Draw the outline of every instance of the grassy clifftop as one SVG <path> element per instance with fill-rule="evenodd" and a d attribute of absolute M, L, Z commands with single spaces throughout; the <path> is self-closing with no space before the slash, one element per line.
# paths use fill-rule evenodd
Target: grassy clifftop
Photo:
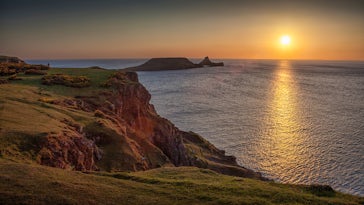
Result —
<path fill-rule="evenodd" d="M 92 95 L 103 89 L 99 84 L 105 81 L 110 75 L 117 71 L 96 69 L 91 68 L 89 69 L 52 69 L 48 71 L 49 75 L 60 73 L 73 76 L 77 76 L 81 75 L 92 79 L 90 86 L 85 88 L 76 88 L 59 85 L 48 86 L 41 83 L 42 76 L 36 75 L 16 74 L 22 80 L 15 80 L 5 84 L 0 84 L 0 156 L 18 161 L 37 161 L 37 154 L 41 148 L 39 145 L 48 133 L 60 133 L 67 125 L 66 121 L 72 122 L 76 121 L 81 124 L 86 124 L 95 120 L 94 114 L 73 108 L 69 109 L 53 104 L 54 101 L 60 101 L 69 99 L 76 95 Z"/>
<path fill-rule="evenodd" d="M 94 172 L 86 173 L 64 170 L 31 164 L 16 163 L 0 159 L 0 203 L 5 204 L 129 204 L 245 204 L 352 204 L 363 204 L 364 200 L 353 196 L 316 190 L 309 186 L 287 185 L 244 178 L 222 175 L 209 170 L 190 167 L 176 167 L 154 169 L 149 171 L 128 173 L 122 172 L 111 173 L 107 172 Z"/>

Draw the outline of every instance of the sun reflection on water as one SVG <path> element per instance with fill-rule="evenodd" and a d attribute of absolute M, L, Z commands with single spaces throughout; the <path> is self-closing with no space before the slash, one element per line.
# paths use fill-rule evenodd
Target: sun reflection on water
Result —
<path fill-rule="evenodd" d="M 292 128 L 298 127 L 298 122 L 296 110 L 297 110 L 296 105 L 297 101 L 296 96 L 296 88 L 295 83 L 293 79 L 292 72 L 290 65 L 288 61 L 281 61 L 278 67 L 275 72 L 275 77 L 273 83 L 273 98 L 271 99 L 271 103 L 269 107 L 271 116 L 270 117 L 272 122 L 276 124 L 277 132 L 283 134 L 289 134 L 292 130 Z"/>
<path fill-rule="evenodd" d="M 288 180 L 292 174 L 297 175 L 297 170 L 305 171 L 303 165 L 301 164 L 302 158 L 306 154 L 300 145 L 304 140 L 303 130 L 301 126 L 298 104 L 299 100 L 297 96 L 297 86 L 294 79 L 294 72 L 291 67 L 289 61 L 280 61 L 274 72 L 274 76 L 271 87 L 271 98 L 268 103 L 267 117 L 265 118 L 266 130 L 262 137 L 263 150 L 265 148 L 262 165 L 266 169 L 272 171 L 284 179 L 282 181 L 289 182 L 284 180 L 285 176 Z"/>

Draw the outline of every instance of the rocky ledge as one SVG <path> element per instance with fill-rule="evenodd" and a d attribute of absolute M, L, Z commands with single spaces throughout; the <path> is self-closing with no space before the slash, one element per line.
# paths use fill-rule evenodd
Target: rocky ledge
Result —
<path fill-rule="evenodd" d="M 151 71 L 172 70 L 177 70 L 188 69 L 204 67 L 220 66 L 224 66 L 224 63 L 220 62 L 221 63 L 215 63 L 211 62 L 209 58 L 205 57 L 200 63 L 196 64 L 192 62 L 186 58 L 181 57 L 179 58 L 153 58 L 149 60 L 145 63 L 141 65 L 135 67 L 131 67 L 123 69 L 123 70 L 128 71 Z"/>

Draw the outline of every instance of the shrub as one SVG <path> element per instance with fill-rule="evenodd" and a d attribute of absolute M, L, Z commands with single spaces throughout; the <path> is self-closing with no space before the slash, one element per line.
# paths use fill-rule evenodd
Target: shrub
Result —
<path fill-rule="evenodd" d="M 311 185 L 308 185 L 306 189 L 313 194 L 319 196 L 331 197 L 335 195 L 335 191 L 333 190 L 331 186 L 327 185 L 322 185 L 315 184 Z"/>
<path fill-rule="evenodd" d="M 4 84 L 8 83 L 8 80 L 4 79 L 0 79 L 0 84 Z"/>
<path fill-rule="evenodd" d="M 52 75 L 47 75 L 42 78 L 42 84 L 49 85 L 62 85 L 70 87 L 75 87 L 79 88 L 86 87 L 90 86 L 90 79 L 84 76 L 71 76 L 63 74 L 54 74 Z"/>
<path fill-rule="evenodd" d="M 8 80 L 22 80 L 22 78 L 17 77 L 17 74 L 15 74 L 11 75 L 9 78 L 8 76 Z"/>
<path fill-rule="evenodd" d="M 28 69 L 30 70 L 26 70 L 25 73 L 25 74 L 30 75 L 44 75 L 47 73 L 45 72 L 40 70 L 34 69 Z"/>
<path fill-rule="evenodd" d="M 26 64 L 23 66 L 25 70 L 32 70 L 30 69 L 39 70 L 48 70 L 51 68 L 45 65 L 36 65 Z"/>
<path fill-rule="evenodd" d="M 41 102 L 53 104 L 55 101 L 54 99 L 46 97 L 42 97 L 38 100 Z"/>
<path fill-rule="evenodd" d="M 7 64 L 3 63 L 0 63 L 0 75 L 12 75 L 16 73 L 16 69 L 12 68 L 10 68 Z"/>
<path fill-rule="evenodd" d="M 97 117 L 101 118 L 105 118 L 105 114 L 101 111 L 100 110 L 96 110 L 94 113 L 94 116 Z"/>

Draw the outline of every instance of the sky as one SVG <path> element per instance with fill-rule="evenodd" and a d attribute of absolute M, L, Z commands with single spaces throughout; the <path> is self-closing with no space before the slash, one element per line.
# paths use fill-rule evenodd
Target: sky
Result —
<path fill-rule="evenodd" d="M 259 0 L 199 0 L 190 1 L 186 0 L 135 0 L 131 1 L 119 0 L 88 1 L 78 0 L 0 0 L 0 55 L 6 55 L 17 56 L 24 59 L 68 59 L 113 58 L 185 57 L 200 58 L 208 55 L 213 58 L 277 59 L 318 59 L 341 60 L 364 60 L 364 0 L 308 0 L 304 1 L 286 0 L 267 1 Z M 281 45 L 279 40 L 282 35 L 289 35 L 292 42 L 288 45 Z"/>

